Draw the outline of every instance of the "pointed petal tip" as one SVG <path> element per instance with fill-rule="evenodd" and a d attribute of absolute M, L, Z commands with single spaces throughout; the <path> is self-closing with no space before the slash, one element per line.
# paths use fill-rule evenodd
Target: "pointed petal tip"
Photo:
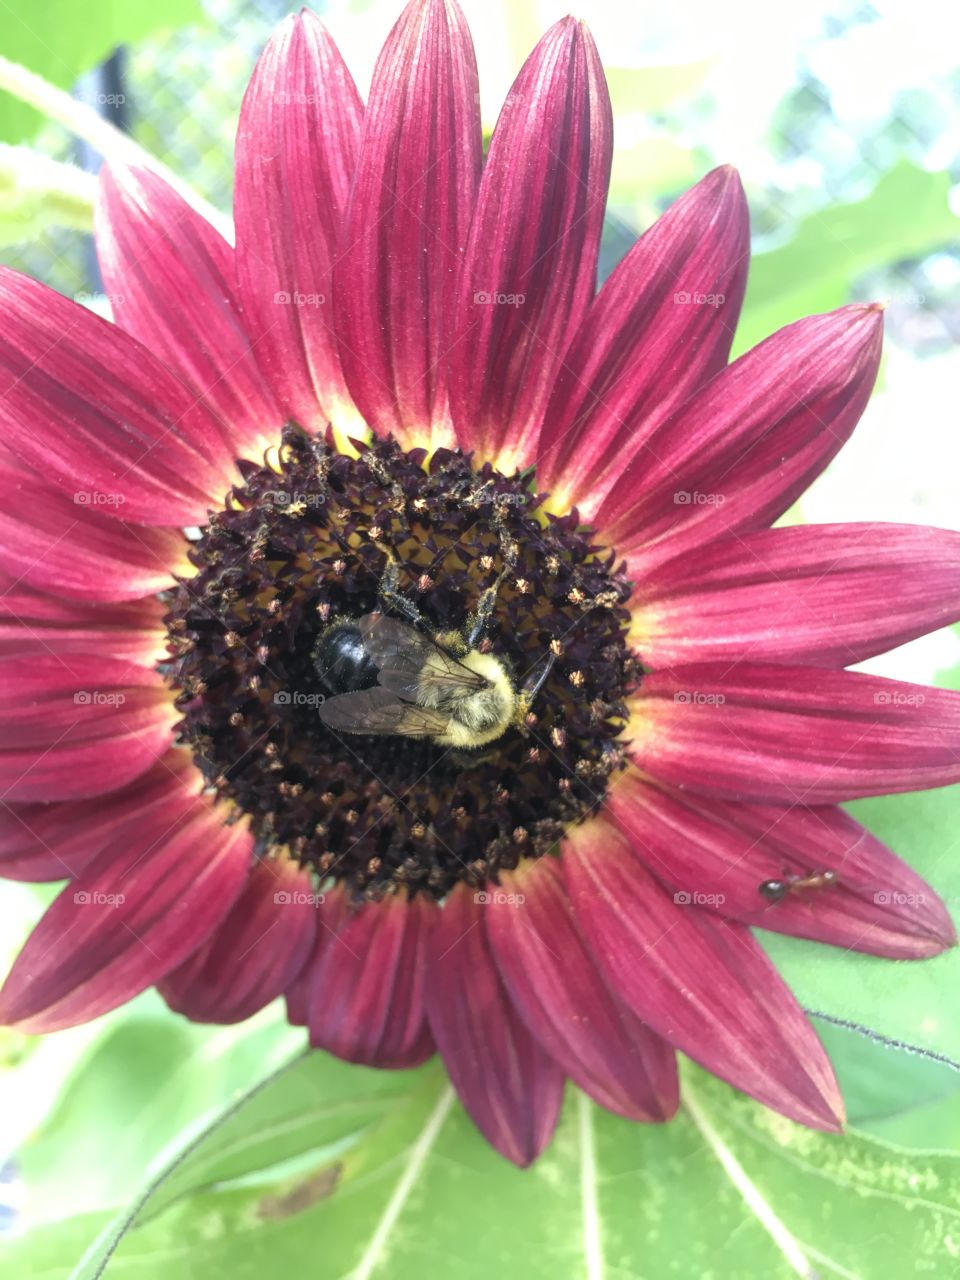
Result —
<path fill-rule="evenodd" d="M 929 932 L 928 937 L 917 937 L 915 953 L 917 958 L 931 958 L 950 950 L 958 945 L 958 937 L 955 924 L 944 906 L 941 915 L 938 911 L 936 919 L 927 921 Z"/>
<path fill-rule="evenodd" d="M 398 19 L 397 25 L 405 20 L 408 14 L 412 17 L 418 17 L 421 23 L 436 23 L 442 18 L 448 21 L 453 20 L 454 24 L 458 24 L 465 22 L 464 14 L 458 0 L 409 0 Z"/>
<path fill-rule="evenodd" d="M 818 1097 L 812 1099 L 805 1088 L 804 1097 L 792 1096 L 779 1091 L 777 1097 L 754 1097 L 754 1101 L 775 1114 L 805 1128 L 824 1133 L 842 1135 L 845 1130 L 847 1119 L 845 1103 L 834 1081 L 833 1087 L 822 1091 Z"/>
<path fill-rule="evenodd" d="M 850 323 L 851 327 L 862 327 L 872 330 L 876 330 L 878 334 L 882 332 L 887 302 L 877 300 L 865 303 L 858 302 L 847 304 L 837 309 L 829 315 L 846 318 Z"/>
<path fill-rule="evenodd" d="M 822 1132 L 840 1134 L 844 1131 L 847 1120 L 845 1103 L 829 1060 L 820 1046 L 819 1061 L 800 1058 L 794 1062 L 792 1069 L 778 1078 L 771 1075 L 764 1088 L 756 1091 L 750 1089 L 745 1091 L 763 1105 L 799 1125 Z M 708 1070 L 718 1075 L 715 1066 L 708 1066 Z M 819 1037 L 815 1040 L 819 1048 Z"/>
<path fill-rule="evenodd" d="M 778 332 L 810 332 L 819 327 L 828 328 L 838 335 L 841 341 L 847 335 L 856 335 L 862 343 L 865 350 L 879 345 L 879 339 L 882 335 L 885 304 L 881 302 L 852 302 L 822 313 L 802 317 Z"/>
<path fill-rule="evenodd" d="M 581 42 L 596 53 L 595 41 L 586 19 L 579 17 L 573 13 L 569 13 L 555 22 L 544 34 L 538 44 L 537 48 L 544 48 L 556 43 L 561 45 L 565 43 L 572 45 Z"/>
<path fill-rule="evenodd" d="M 804 1117 L 786 1116 L 790 1119 L 806 1128 L 828 1134 L 843 1135 L 845 1131 L 846 1120 L 845 1112 L 838 1117 L 831 1112 L 825 1112 L 822 1118 L 804 1115 Z"/>
<path fill-rule="evenodd" d="M 710 171 L 681 197 L 682 202 L 696 199 L 702 206 L 713 205 L 712 217 L 733 217 L 740 221 L 743 240 L 741 252 L 748 257 L 749 253 L 749 210 L 746 195 L 738 169 L 733 164 L 723 164 Z M 703 217 L 712 212 L 704 207 Z"/>
<path fill-rule="evenodd" d="M 815 1126 L 826 1132 L 840 1134 L 844 1132 L 847 1121 L 846 1109 L 844 1101 L 838 1089 L 835 1095 L 829 1098 L 824 1097 L 824 1112 L 822 1122 Z"/>
<path fill-rule="evenodd" d="M 955 934 L 949 939 L 942 936 L 934 936 L 914 938 L 910 939 L 909 954 L 905 954 L 906 948 L 900 947 L 895 954 L 891 954 L 889 958 L 894 959 L 921 960 L 932 959 L 954 948 L 957 944 L 957 939 Z"/>
<path fill-rule="evenodd" d="M 718 166 L 709 172 L 703 180 L 705 183 L 713 181 L 722 195 L 731 195 L 745 202 L 746 198 L 741 176 L 737 167 L 731 163 L 726 163 Z"/>
<path fill-rule="evenodd" d="M 307 6 L 302 6 L 297 13 L 288 15 L 280 25 L 282 27 L 291 24 L 293 29 L 298 32 L 308 29 L 325 38 L 330 39 L 329 33 L 321 17 Z"/>

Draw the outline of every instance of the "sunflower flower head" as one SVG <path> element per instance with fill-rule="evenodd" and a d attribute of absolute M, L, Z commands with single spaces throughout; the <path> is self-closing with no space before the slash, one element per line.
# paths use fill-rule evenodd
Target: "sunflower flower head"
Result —
<path fill-rule="evenodd" d="M 678 1106 L 677 1050 L 781 1113 L 818 1129 L 842 1125 L 843 1104 L 823 1046 L 751 932 L 752 925 L 900 959 L 929 957 L 956 940 L 935 892 L 837 805 L 851 798 L 960 780 L 960 696 L 847 671 L 848 666 L 960 617 L 960 536 L 936 529 L 877 525 L 772 527 L 850 436 L 869 397 L 880 358 L 881 310 L 859 305 L 799 321 L 727 364 L 747 274 L 749 235 L 744 194 L 734 170 L 718 168 L 663 213 L 597 291 L 597 260 L 612 153 L 612 116 L 600 60 L 586 27 L 570 18 L 548 30 L 520 72 L 483 156 L 473 44 L 454 0 L 413 0 L 387 38 L 365 106 L 329 34 L 307 10 L 285 20 L 260 57 L 243 103 L 236 148 L 235 248 L 152 172 L 107 168 L 101 178 L 96 239 L 115 326 L 13 271 L 0 271 L 0 460 L 8 502 L 0 513 L 1 691 L 9 732 L 0 752 L 0 872 L 11 878 L 69 881 L 27 942 L 0 994 L 0 1020 L 35 1032 L 92 1019 L 155 984 L 173 1009 L 201 1022 L 241 1021 L 281 994 L 313 1045 L 355 1062 L 399 1069 L 440 1053 L 469 1115 L 503 1156 L 528 1165 L 550 1139 L 568 1077 L 606 1108 L 639 1121 L 667 1120 Z"/>

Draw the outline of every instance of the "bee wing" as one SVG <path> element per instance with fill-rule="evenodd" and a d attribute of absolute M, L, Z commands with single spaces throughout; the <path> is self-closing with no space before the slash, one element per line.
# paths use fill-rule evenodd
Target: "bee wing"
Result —
<path fill-rule="evenodd" d="M 374 612 L 360 619 L 359 624 L 365 648 L 379 669 L 378 683 L 400 697 L 417 702 L 430 687 L 452 691 L 470 692 L 487 687 L 489 683 L 486 678 L 470 670 L 441 648 L 429 637 L 407 624 Z"/>
<path fill-rule="evenodd" d="M 362 617 L 358 621 L 365 649 L 378 667 L 405 657 L 422 659 L 435 647 L 428 637 L 409 624 L 375 611 Z"/>
<path fill-rule="evenodd" d="M 343 733 L 420 737 L 441 735 L 449 725 L 449 717 L 413 704 L 403 702 L 387 688 L 375 687 L 370 689 L 338 695 L 326 700 L 319 708 L 319 718 L 329 729 Z"/>

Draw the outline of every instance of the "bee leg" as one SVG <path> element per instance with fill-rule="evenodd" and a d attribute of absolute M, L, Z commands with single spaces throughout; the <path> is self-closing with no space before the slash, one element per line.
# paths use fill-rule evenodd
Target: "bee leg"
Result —
<path fill-rule="evenodd" d="M 510 571 L 515 569 L 519 554 L 519 546 L 511 536 L 506 526 L 506 504 L 493 500 L 492 526 L 497 536 L 500 554 L 504 564 L 493 585 L 484 590 L 472 615 L 464 637 L 468 648 L 474 648 L 482 637 L 494 610 L 498 593 L 504 580 Z M 486 499 L 485 488 L 474 494 L 475 504 Z"/>
<path fill-rule="evenodd" d="M 497 594 L 505 571 L 498 576 L 495 583 L 481 594 L 476 608 L 471 615 L 469 625 L 464 637 L 468 648 L 473 649 L 482 637 L 488 625 L 496 603 Z"/>
<path fill-rule="evenodd" d="M 461 748 L 453 748 L 446 753 L 446 760 L 461 771 L 469 770 L 490 762 L 497 757 L 497 751 L 493 749 L 482 751 L 472 751 Z"/>
<path fill-rule="evenodd" d="M 414 625 L 425 626 L 424 620 L 416 604 L 400 592 L 400 566 L 392 550 L 388 547 L 377 544 L 386 557 L 386 564 L 378 586 L 378 594 L 385 609 L 399 613 Z"/>
<path fill-rule="evenodd" d="M 519 547 L 516 541 L 512 538 L 506 525 L 506 506 L 501 503 L 495 503 L 492 524 L 497 536 L 500 552 L 506 566 L 515 570 L 519 554 Z"/>
<path fill-rule="evenodd" d="M 537 695 L 549 676 L 557 658 L 552 649 L 543 660 L 535 665 L 527 675 L 518 692 L 518 718 L 523 721 Z"/>

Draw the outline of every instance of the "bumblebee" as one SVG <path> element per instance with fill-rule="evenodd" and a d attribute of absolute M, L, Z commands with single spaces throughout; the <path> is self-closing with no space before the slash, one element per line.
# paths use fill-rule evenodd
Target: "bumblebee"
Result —
<path fill-rule="evenodd" d="M 553 651 L 529 673 L 518 691 L 505 662 L 478 647 L 491 619 L 505 568 L 494 585 L 483 591 L 463 631 L 433 632 L 413 601 L 400 591 L 400 566 L 392 550 L 382 546 L 386 561 L 378 592 L 382 609 L 355 619 L 337 619 L 320 635 L 312 657 L 321 686 L 330 694 L 319 709 L 320 720 L 334 732 L 428 738 L 448 748 L 475 749 L 497 740 L 512 726 L 521 726 L 532 702 L 551 672 L 556 657 Z M 505 562 L 512 563 L 511 549 L 504 546 Z M 389 609 L 404 616 L 402 620 L 384 612 Z"/>
<path fill-rule="evenodd" d="M 479 747 L 498 739 L 518 718 L 518 709 L 530 697 L 518 695 L 505 665 L 495 656 L 472 647 L 456 631 L 430 636 L 406 622 L 375 612 L 357 619 L 334 622 L 321 636 L 314 652 L 314 663 L 322 685 L 331 693 L 318 711 L 323 724 L 336 732 L 430 738 L 441 745 L 459 748 Z"/>

